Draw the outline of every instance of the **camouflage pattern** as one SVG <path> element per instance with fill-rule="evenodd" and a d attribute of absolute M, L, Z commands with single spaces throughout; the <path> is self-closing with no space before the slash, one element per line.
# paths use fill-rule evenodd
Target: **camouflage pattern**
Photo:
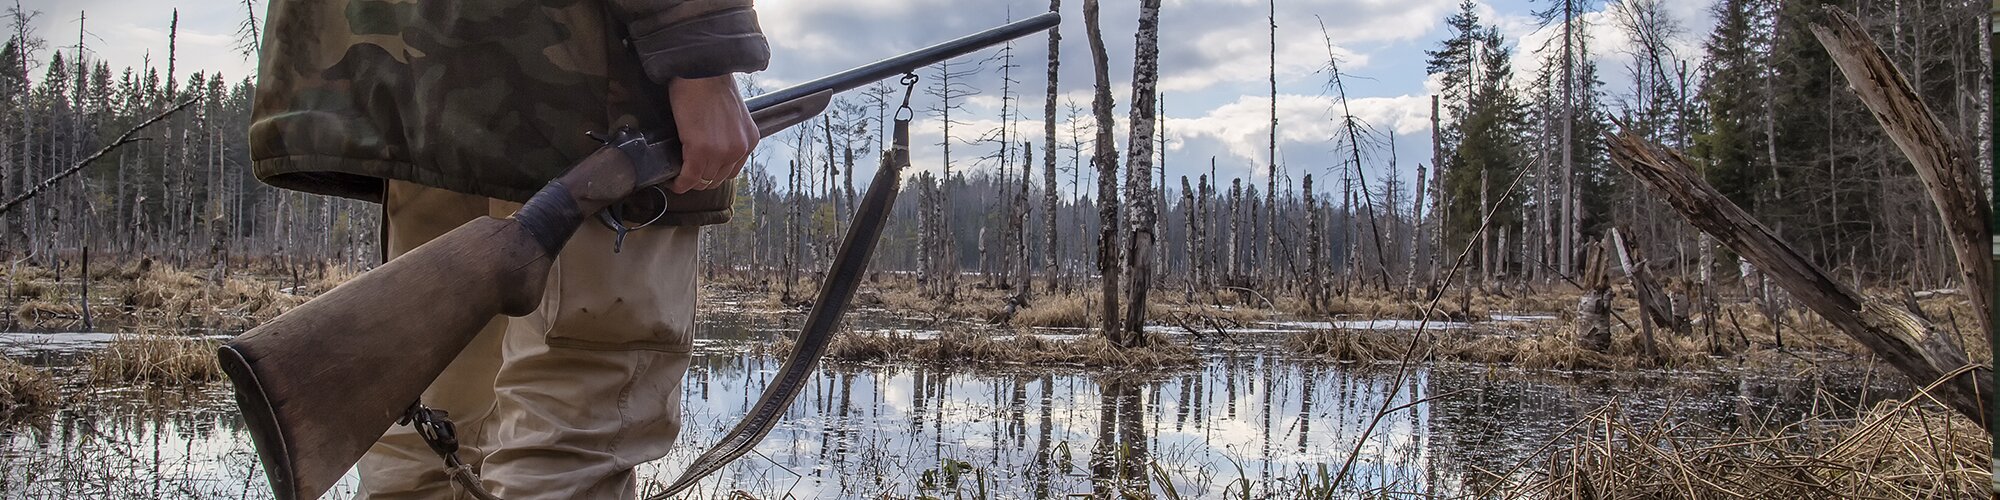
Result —
<path fill-rule="evenodd" d="M 660 138 L 675 133 L 662 82 L 674 77 L 697 77 L 763 69 L 769 53 L 747 0 L 283 0 L 271 2 L 249 137 L 256 177 L 277 187 L 381 202 L 385 179 L 394 179 L 519 203 L 599 146 L 583 133 L 630 125 Z M 663 224 L 694 225 L 726 222 L 733 188 L 726 184 L 710 190 L 672 196 Z"/>

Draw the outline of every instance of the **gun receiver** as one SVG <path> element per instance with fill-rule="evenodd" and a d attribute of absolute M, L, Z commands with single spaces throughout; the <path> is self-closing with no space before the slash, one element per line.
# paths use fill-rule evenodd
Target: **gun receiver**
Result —
<path fill-rule="evenodd" d="M 608 147 L 593 153 L 507 219 L 484 217 L 468 223 L 229 341 L 217 351 L 277 499 L 317 498 L 330 488 L 411 405 L 495 314 L 526 315 L 538 305 L 551 263 L 565 240 L 593 212 L 644 187 L 670 179 L 679 169 L 677 148 L 671 140 L 659 140 L 647 148 L 661 154 L 633 156 Z M 749 99 L 745 103 L 765 137 L 822 113 L 834 94 L 1050 28 L 1060 22 L 1056 13 L 1047 13 Z M 838 259 L 852 266 L 864 265 L 890 201 L 866 204 L 862 214 L 874 231 L 854 231 L 842 248 L 859 247 L 857 256 Z M 790 399 L 797 385 L 768 388 L 764 397 Z M 857 283 L 830 283 L 826 287 L 850 294 Z M 894 181 L 890 178 L 884 198 L 893 200 Z M 837 306 L 813 316 L 839 316 Z M 832 280 L 853 279 L 859 272 L 847 272 Z M 649 158 L 664 165 L 640 165 L 640 158 Z"/>

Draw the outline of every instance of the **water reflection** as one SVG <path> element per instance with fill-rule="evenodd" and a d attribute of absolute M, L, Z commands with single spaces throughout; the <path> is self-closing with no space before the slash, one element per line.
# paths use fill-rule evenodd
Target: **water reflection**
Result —
<path fill-rule="evenodd" d="M 1588 411 L 1616 401 L 1635 419 L 1665 418 L 1727 429 L 1795 421 L 1804 414 L 1894 395 L 1881 387 L 1863 391 L 1860 377 L 1834 374 L 1778 379 L 1728 373 L 1624 374 L 1527 373 L 1462 365 L 1415 368 L 1396 391 L 1394 370 L 1319 363 L 1212 346 L 1213 355 L 1197 368 L 1172 373 L 1106 374 L 1069 370 L 972 371 L 959 367 L 898 364 L 834 364 L 822 368 L 776 430 L 752 453 L 699 485 L 697 497 L 718 498 L 739 490 L 757 497 L 945 496 L 1039 498 L 1081 493 L 1107 498 L 1139 494 L 1219 497 L 1225 490 L 1283 497 L 1326 485 L 1323 469 L 1336 471 L 1392 391 L 1389 407 L 1459 390 L 1463 393 L 1389 414 L 1364 444 L 1344 487 L 1457 494 L 1477 492 Z M 247 436 L 222 387 L 191 394 L 161 394 L 130 390 L 100 392 L 38 424 L 0 431 L 0 495 L 9 498 L 266 498 L 267 492 Z M 700 350 L 688 374 L 685 428 L 673 455 L 641 467 L 641 477 L 664 484 L 735 422 L 780 368 L 777 359 L 716 347 Z M 784 332 L 719 322 L 738 341 L 755 341 Z M 351 495 L 351 477 L 329 497 Z"/>
<path fill-rule="evenodd" d="M 738 488 L 759 497 L 905 496 L 950 494 L 1015 498 L 1085 493 L 1118 498 L 1129 492 L 1214 496 L 1249 485 L 1255 495 L 1290 493 L 1326 485 L 1320 466 L 1336 471 L 1389 393 L 1394 372 L 1255 355 L 1219 356 L 1200 368 L 1183 373 L 1102 375 L 1071 371 L 978 373 L 943 367 L 896 365 L 827 366 L 758 451 L 702 484 L 704 495 L 720 496 Z M 1390 407 L 1462 389 L 1458 395 L 1391 413 L 1362 447 L 1346 488 L 1467 494 L 1491 483 L 1490 471 L 1506 471 L 1586 412 L 1616 401 L 1636 419 L 1667 418 L 1726 429 L 1796 420 L 1815 405 L 1853 405 L 1861 397 L 1858 386 L 1835 387 L 1832 377 L 1782 381 L 1722 374 L 1630 375 L 1533 374 L 1460 365 L 1414 369 Z M 711 354 L 699 361 L 691 376 L 688 429 L 674 455 L 641 471 L 664 482 L 731 425 L 778 366 L 774 359 Z"/>

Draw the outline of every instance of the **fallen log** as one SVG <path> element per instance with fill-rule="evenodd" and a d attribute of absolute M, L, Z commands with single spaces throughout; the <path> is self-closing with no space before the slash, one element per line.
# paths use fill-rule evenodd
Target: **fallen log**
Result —
<path fill-rule="evenodd" d="M 1893 303 L 1866 299 L 1840 283 L 1776 237 L 1774 233 L 1707 184 L 1679 153 L 1660 146 L 1631 133 L 1606 133 L 1613 162 L 1636 177 L 1696 226 L 1754 265 L 1797 300 L 1908 377 L 1919 388 L 1938 382 L 1929 396 L 1993 430 L 1993 423 L 1986 414 L 1995 396 L 1981 381 L 1992 379 L 1990 367 L 1965 368 L 1972 363 L 1942 330 Z"/>
<path fill-rule="evenodd" d="M 1942 121 L 1932 112 L 1898 69 L 1852 16 L 1834 6 L 1826 6 L 1823 20 L 1810 26 L 1854 91 L 1896 145 L 1913 164 L 1936 209 L 1961 270 L 1961 286 L 1974 305 L 1981 329 L 1992 328 L 1992 263 L 1987 254 L 1992 236 L 1988 221 L 1991 209 L 1983 193 L 1978 171 L 1963 139 L 1949 132 Z"/>

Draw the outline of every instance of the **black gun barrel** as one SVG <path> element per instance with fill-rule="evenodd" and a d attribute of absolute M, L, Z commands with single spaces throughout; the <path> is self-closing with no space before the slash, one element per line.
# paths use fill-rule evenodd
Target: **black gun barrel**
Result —
<path fill-rule="evenodd" d="M 749 111 L 755 112 L 774 105 L 826 91 L 840 92 L 853 89 L 876 81 L 914 71 L 919 68 L 982 49 L 1009 40 L 1054 27 L 1061 21 L 1058 13 L 1048 12 L 952 40 L 800 84 L 750 98 L 745 101 Z"/>

